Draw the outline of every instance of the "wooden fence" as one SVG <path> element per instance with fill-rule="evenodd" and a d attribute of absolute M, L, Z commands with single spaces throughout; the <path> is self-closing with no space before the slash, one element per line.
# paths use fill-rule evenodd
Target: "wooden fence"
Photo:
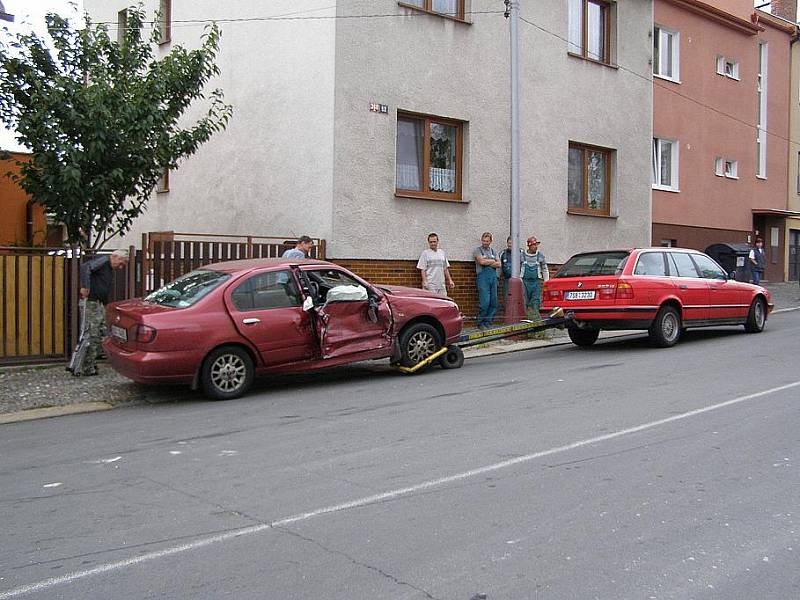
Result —
<path fill-rule="evenodd" d="M 22 253 L 11 253 L 6 249 L 0 249 L 0 290 L 2 297 L 2 314 L 0 318 L 0 363 L 24 362 L 33 359 L 42 361 L 66 358 L 68 344 L 71 340 L 69 323 L 70 311 L 68 304 L 69 290 L 75 288 L 70 283 L 70 277 L 77 281 L 77 259 L 72 259 L 63 254 L 56 254 L 59 250 L 26 251 Z"/>

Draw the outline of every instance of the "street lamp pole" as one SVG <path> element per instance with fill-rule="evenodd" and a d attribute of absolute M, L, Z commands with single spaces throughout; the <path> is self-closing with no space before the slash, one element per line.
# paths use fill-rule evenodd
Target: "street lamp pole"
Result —
<path fill-rule="evenodd" d="M 510 21 L 511 106 L 511 192 L 510 215 L 510 233 L 512 241 L 511 268 L 512 277 L 508 281 L 508 290 L 506 299 L 505 314 L 505 322 L 513 322 L 521 320 L 525 314 L 524 291 L 523 284 L 520 278 L 520 228 L 519 177 L 520 155 L 519 146 L 519 92 L 518 37 L 519 0 L 506 0 L 507 9 L 506 14 Z"/>

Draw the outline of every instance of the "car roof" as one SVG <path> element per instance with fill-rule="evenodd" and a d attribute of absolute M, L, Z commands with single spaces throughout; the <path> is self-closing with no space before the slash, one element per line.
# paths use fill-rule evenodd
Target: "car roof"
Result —
<path fill-rule="evenodd" d="M 693 252 L 702 253 L 702 251 L 696 249 L 679 247 L 653 246 L 647 247 L 621 248 L 613 248 L 609 249 L 580 252 L 575 254 L 574 256 L 595 254 L 604 253 L 627 253 L 647 251 L 655 250 L 672 252 L 676 251 L 685 252 Z"/>
<path fill-rule="evenodd" d="M 231 273 L 248 271 L 256 269 L 275 267 L 287 267 L 301 265 L 317 265 L 329 267 L 334 267 L 334 263 L 313 259 L 270 258 L 253 258 L 255 259 L 234 260 L 215 263 L 202 266 L 201 269 L 226 272 Z"/>

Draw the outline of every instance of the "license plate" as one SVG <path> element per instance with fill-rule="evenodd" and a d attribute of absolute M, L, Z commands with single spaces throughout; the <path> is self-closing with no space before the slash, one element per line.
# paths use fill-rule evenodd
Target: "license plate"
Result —
<path fill-rule="evenodd" d="M 565 294 L 565 300 L 578 300 L 595 299 L 595 293 L 594 289 L 589 291 L 570 291 Z"/>
<path fill-rule="evenodd" d="M 111 335 L 116 338 L 122 341 L 127 341 L 127 330 L 121 327 L 112 324 L 111 329 Z"/>

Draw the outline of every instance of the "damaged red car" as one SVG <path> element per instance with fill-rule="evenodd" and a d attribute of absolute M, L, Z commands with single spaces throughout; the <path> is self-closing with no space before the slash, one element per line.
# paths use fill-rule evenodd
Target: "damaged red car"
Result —
<path fill-rule="evenodd" d="M 374 286 L 338 265 L 322 261 L 283 259 L 255 259 L 212 264 L 190 272 L 144 298 L 110 304 L 107 309 L 108 336 L 103 345 L 113 369 L 136 382 L 148 384 L 184 384 L 203 389 L 213 399 L 232 399 L 246 392 L 256 376 L 277 372 L 284 373 L 315 370 L 358 361 L 389 358 L 392 363 L 411 367 L 458 338 L 463 320 L 456 302 L 423 290 L 396 286 Z M 442 366 L 461 366 L 444 360 Z"/>

